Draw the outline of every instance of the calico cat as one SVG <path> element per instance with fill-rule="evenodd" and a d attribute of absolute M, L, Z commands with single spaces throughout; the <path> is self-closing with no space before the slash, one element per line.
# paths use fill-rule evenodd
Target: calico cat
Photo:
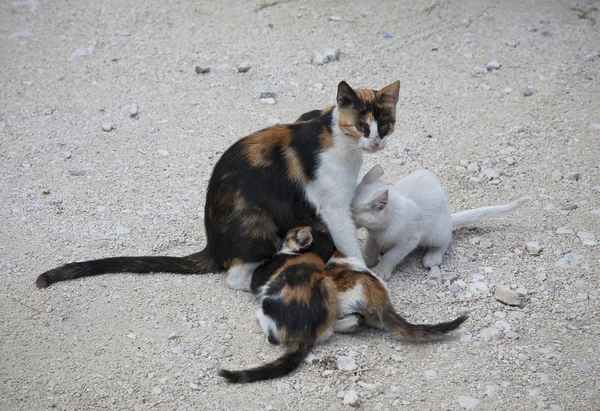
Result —
<path fill-rule="evenodd" d="M 405 177 L 392 188 L 379 180 L 384 171 L 380 165 L 376 165 L 364 176 L 357 188 L 352 207 L 354 220 L 358 227 L 366 227 L 368 234 L 364 255 L 365 261 L 379 277 L 387 281 L 391 278 L 392 271 L 409 253 L 419 246 L 429 248 L 423 259 L 423 265 L 427 268 L 440 265 L 451 241 L 453 229 L 486 220 L 506 217 L 529 201 L 532 197 L 524 197 L 506 205 L 484 207 L 451 214 L 443 188 L 433 174 L 425 170 L 418 170 Z M 379 253 L 384 253 L 378 263 Z"/>
<path fill-rule="evenodd" d="M 119 257 L 68 264 L 43 273 L 37 279 L 36 285 L 41 289 L 55 282 L 106 273 L 127 272 L 137 273 L 164 272 L 199 274 L 227 270 L 227 284 L 234 289 L 249 290 L 253 271 L 264 261 L 277 254 L 283 235 L 292 228 L 307 225 L 318 215 L 330 229 L 336 245 L 342 252 L 363 261 L 351 216 L 350 205 L 355 190 L 363 152 L 374 153 L 384 148 L 394 130 L 400 85 L 397 81 L 379 90 L 353 89 L 343 80 L 338 86 L 336 105 L 324 110 L 305 113 L 296 123 L 269 127 L 241 139 L 225 151 L 215 166 L 208 185 L 204 221 L 208 245 L 200 252 L 183 257 Z"/>
<path fill-rule="evenodd" d="M 259 294 L 261 305 L 256 316 L 270 343 L 286 345 L 286 354 L 274 361 L 258 367 L 239 371 L 220 370 L 218 374 L 231 383 L 251 382 L 284 376 L 297 369 L 315 344 L 325 341 L 335 332 L 352 332 L 365 322 L 369 326 L 386 329 L 405 339 L 412 340 L 429 340 L 459 327 L 468 317 L 462 316 L 450 322 L 429 325 L 409 323 L 394 310 L 385 284 L 355 258 L 349 258 L 334 249 L 334 244 L 326 228 L 318 229 L 311 227 L 300 227 L 289 231 L 279 254 L 268 263 L 264 264 L 253 273 L 252 289 Z M 325 267 L 322 262 L 328 259 Z"/>

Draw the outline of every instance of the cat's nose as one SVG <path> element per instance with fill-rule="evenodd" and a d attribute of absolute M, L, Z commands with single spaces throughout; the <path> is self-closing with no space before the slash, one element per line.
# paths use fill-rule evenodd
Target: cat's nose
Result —
<path fill-rule="evenodd" d="M 371 149 L 374 150 L 378 150 L 380 147 L 380 143 L 376 141 L 371 141 L 370 144 Z"/>

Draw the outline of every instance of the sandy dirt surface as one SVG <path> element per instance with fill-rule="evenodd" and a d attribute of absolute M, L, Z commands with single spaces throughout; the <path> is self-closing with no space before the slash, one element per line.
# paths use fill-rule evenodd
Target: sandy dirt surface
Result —
<path fill-rule="evenodd" d="M 0 410 L 251 410 L 346 409 L 354 391 L 363 410 L 600 410 L 599 298 L 600 276 L 600 52 L 600 3 L 581 1 L 574 11 L 572 1 L 481 1 L 437 0 L 433 2 L 295 0 L 258 10 L 257 1 L 127 1 L 4 0 L 0 9 Z M 385 151 L 365 158 L 364 169 L 380 162 L 390 183 L 419 168 L 431 169 L 445 186 L 453 210 L 503 203 L 528 194 L 535 200 L 512 218 L 457 231 L 439 277 L 423 269 L 418 252 L 399 267 L 389 284 L 396 307 L 412 321 L 442 321 L 467 311 L 472 315 L 461 333 L 429 345 L 408 344 L 376 330 L 337 336 L 314 351 L 321 361 L 277 381 L 229 387 L 215 373 L 221 367 L 239 368 L 272 360 L 283 351 L 268 344 L 255 321 L 256 301 L 250 294 L 227 289 L 223 275 L 111 275 L 57 284 L 42 291 L 33 286 L 37 274 L 66 262 L 119 255 L 186 255 L 204 247 L 203 210 L 208 177 L 219 155 L 238 138 L 278 121 L 291 122 L 304 112 L 334 103 L 337 83 L 344 78 L 353 86 L 377 88 L 401 78 L 397 131 Z M 524 307 L 505 306 L 494 297 L 499 285 L 514 289 Z M 310 62 L 314 54 L 332 47 L 341 49 L 340 59 L 318 67 Z M 262 92 L 276 92 L 276 105 L 259 101 Z M 249 61 L 250 71 L 239 74 L 235 66 Z M 210 66 L 211 73 L 196 74 L 196 65 Z"/>

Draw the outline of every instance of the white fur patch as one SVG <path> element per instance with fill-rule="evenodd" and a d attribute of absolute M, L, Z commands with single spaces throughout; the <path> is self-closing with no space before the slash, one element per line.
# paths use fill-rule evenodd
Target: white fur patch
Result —
<path fill-rule="evenodd" d="M 251 290 L 251 285 L 252 275 L 254 271 L 262 262 L 256 263 L 248 263 L 231 267 L 228 271 L 226 281 L 228 287 L 238 290 L 249 291 Z"/>
<path fill-rule="evenodd" d="M 269 333 L 270 331 L 273 335 L 277 335 L 276 330 L 277 330 L 275 322 L 263 312 L 262 308 L 260 308 L 256 313 L 256 317 L 263 331 L 268 338 Z"/>
<path fill-rule="evenodd" d="M 376 120 L 374 120 L 370 125 L 370 131 L 369 138 L 378 138 L 378 124 Z"/>
<path fill-rule="evenodd" d="M 354 312 L 353 308 L 356 303 L 364 303 L 364 292 L 362 284 L 359 281 L 354 287 L 342 293 L 338 293 L 338 317 L 344 317 Z"/>

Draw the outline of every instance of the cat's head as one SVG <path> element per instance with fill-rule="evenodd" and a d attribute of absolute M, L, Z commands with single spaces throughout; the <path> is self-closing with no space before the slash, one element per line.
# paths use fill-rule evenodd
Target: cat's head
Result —
<path fill-rule="evenodd" d="M 294 228 L 288 231 L 284 240 L 282 251 L 289 253 L 314 252 L 325 261 L 329 260 L 335 249 L 334 243 L 329 231 L 324 223 L 320 219 L 316 218 L 311 224 L 311 226 L 306 226 Z"/>
<path fill-rule="evenodd" d="M 339 83 L 337 96 L 338 126 L 345 136 L 356 141 L 358 146 L 363 150 L 370 153 L 376 152 L 384 148 L 395 128 L 396 116 L 396 106 L 399 98 L 400 84 L 399 80 L 379 90 L 361 89 L 354 90 L 344 81 Z"/>
<path fill-rule="evenodd" d="M 357 187 L 352 203 L 352 211 L 354 221 L 357 227 L 362 227 L 368 229 L 379 229 L 382 225 L 386 224 L 386 216 L 389 199 L 389 189 L 379 178 L 384 174 L 383 169 L 380 165 L 376 165 L 370 170 L 365 175 Z"/>

